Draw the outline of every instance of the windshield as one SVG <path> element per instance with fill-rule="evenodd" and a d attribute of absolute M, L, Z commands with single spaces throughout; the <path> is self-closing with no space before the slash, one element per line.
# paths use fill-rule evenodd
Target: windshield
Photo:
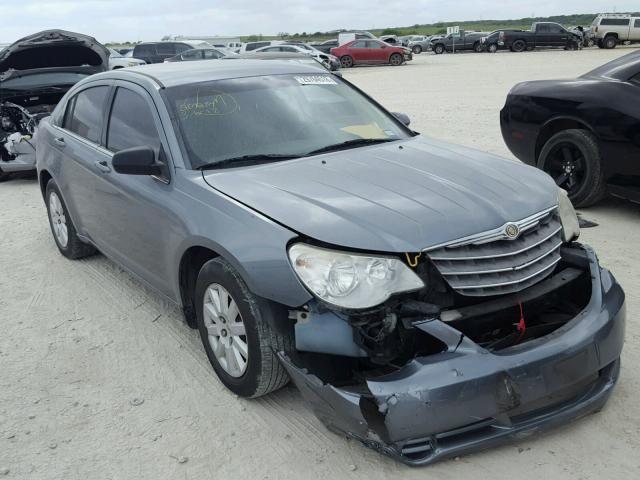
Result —
<path fill-rule="evenodd" d="M 329 146 L 355 140 L 387 141 L 406 138 L 411 135 L 395 120 L 337 77 L 320 73 L 317 74 L 283 75 L 263 76 L 216 81 L 167 88 L 167 95 L 193 168 L 240 157 L 259 155 L 302 156 Z"/>
<path fill-rule="evenodd" d="M 115 58 L 123 58 L 123 55 L 118 52 L 115 50 L 111 48 L 108 49 L 110 53 L 110 57 Z"/>
<path fill-rule="evenodd" d="M 30 90 L 36 88 L 50 87 L 66 85 L 72 85 L 85 78 L 89 75 L 88 73 L 70 72 L 51 72 L 47 73 L 40 73 L 13 78 L 11 78 L 2 82 L 2 88 L 18 90 Z"/>

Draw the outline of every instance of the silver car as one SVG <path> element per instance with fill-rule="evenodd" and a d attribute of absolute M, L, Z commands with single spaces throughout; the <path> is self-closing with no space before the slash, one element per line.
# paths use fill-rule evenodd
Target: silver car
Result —
<path fill-rule="evenodd" d="M 297 63 L 238 59 L 229 61 L 156 64 L 98 74 L 76 84 L 41 125 L 37 143 L 38 174 L 53 236 L 60 253 L 74 260 L 100 251 L 182 308 L 188 324 L 199 331 L 205 351 L 220 381 L 239 396 L 257 397 L 276 390 L 292 379 L 319 418 L 328 426 L 408 464 L 424 464 L 539 431 L 601 409 L 617 380 L 625 325 L 624 294 L 614 277 L 599 265 L 594 250 L 576 242 L 579 232 L 577 217 L 567 197 L 544 172 L 523 164 L 423 137 L 409 129 L 406 115 L 392 114 L 348 82 L 326 70 Z"/>

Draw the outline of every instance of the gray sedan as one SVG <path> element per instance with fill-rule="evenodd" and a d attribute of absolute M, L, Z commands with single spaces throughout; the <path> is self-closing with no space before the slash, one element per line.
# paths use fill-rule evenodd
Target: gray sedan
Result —
<path fill-rule="evenodd" d="M 523 164 L 426 138 L 409 129 L 406 115 L 390 113 L 350 83 L 324 70 L 297 63 L 238 59 L 233 61 L 156 64 L 93 75 L 73 86 L 42 126 L 36 142 L 38 174 L 55 243 L 62 255 L 74 260 L 100 251 L 183 309 L 187 324 L 198 329 L 207 356 L 220 381 L 239 396 L 258 397 L 278 389 L 292 379 L 321 420 L 331 427 L 405 463 L 418 465 L 492 445 L 565 422 L 602 408 L 617 381 L 624 330 L 624 293 L 612 275 L 599 266 L 594 250 L 576 242 L 580 231 L 576 215 L 565 193 L 543 172 Z"/>

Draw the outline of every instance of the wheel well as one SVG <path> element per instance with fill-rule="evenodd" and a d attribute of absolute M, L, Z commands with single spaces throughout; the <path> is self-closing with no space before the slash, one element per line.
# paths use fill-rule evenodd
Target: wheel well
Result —
<path fill-rule="evenodd" d="M 196 315 L 194 293 L 198 275 L 203 265 L 208 261 L 220 255 L 208 248 L 199 246 L 194 246 L 185 251 L 181 259 L 179 267 L 179 281 L 180 293 L 184 314 L 188 325 L 193 328 L 197 328 L 196 321 Z"/>
<path fill-rule="evenodd" d="M 535 157 L 536 164 L 542 149 L 549 139 L 559 132 L 570 129 L 591 130 L 587 125 L 577 120 L 571 119 L 558 119 L 550 122 L 543 127 L 539 134 L 536 142 Z"/>
<path fill-rule="evenodd" d="M 619 38 L 619 37 L 618 33 L 612 32 L 610 33 L 605 34 L 604 38 L 611 37 Z"/>
<path fill-rule="evenodd" d="M 48 171 L 44 170 L 43 169 L 40 173 L 39 178 L 39 183 L 41 191 L 43 198 L 45 197 L 46 189 L 46 187 L 48 183 L 51 179 L 52 177 Z"/>
<path fill-rule="evenodd" d="M 114 65 L 113 70 L 125 68 L 122 66 L 115 66 Z"/>

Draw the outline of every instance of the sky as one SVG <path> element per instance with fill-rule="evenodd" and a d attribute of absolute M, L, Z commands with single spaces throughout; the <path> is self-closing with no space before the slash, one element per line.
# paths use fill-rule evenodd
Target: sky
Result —
<path fill-rule="evenodd" d="M 2 7 L 2 26 L 0 30 L 0 43 L 10 43 L 24 36 L 49 28 L 58 28 L 92 35 L 103 43 L 115 41 L 159 40 L 166 35 L 246 35 L 255 34 L 274 35 L 280 32 L 295 33 L 335 30 L 340 28 L 366 29 L 460 20 L 505 19 L 566 14 L 640 10 L 639 0 L 504 0 L 500 1 L 484 0 L 293 0 L 102 0 L 5 0 Z"/>

